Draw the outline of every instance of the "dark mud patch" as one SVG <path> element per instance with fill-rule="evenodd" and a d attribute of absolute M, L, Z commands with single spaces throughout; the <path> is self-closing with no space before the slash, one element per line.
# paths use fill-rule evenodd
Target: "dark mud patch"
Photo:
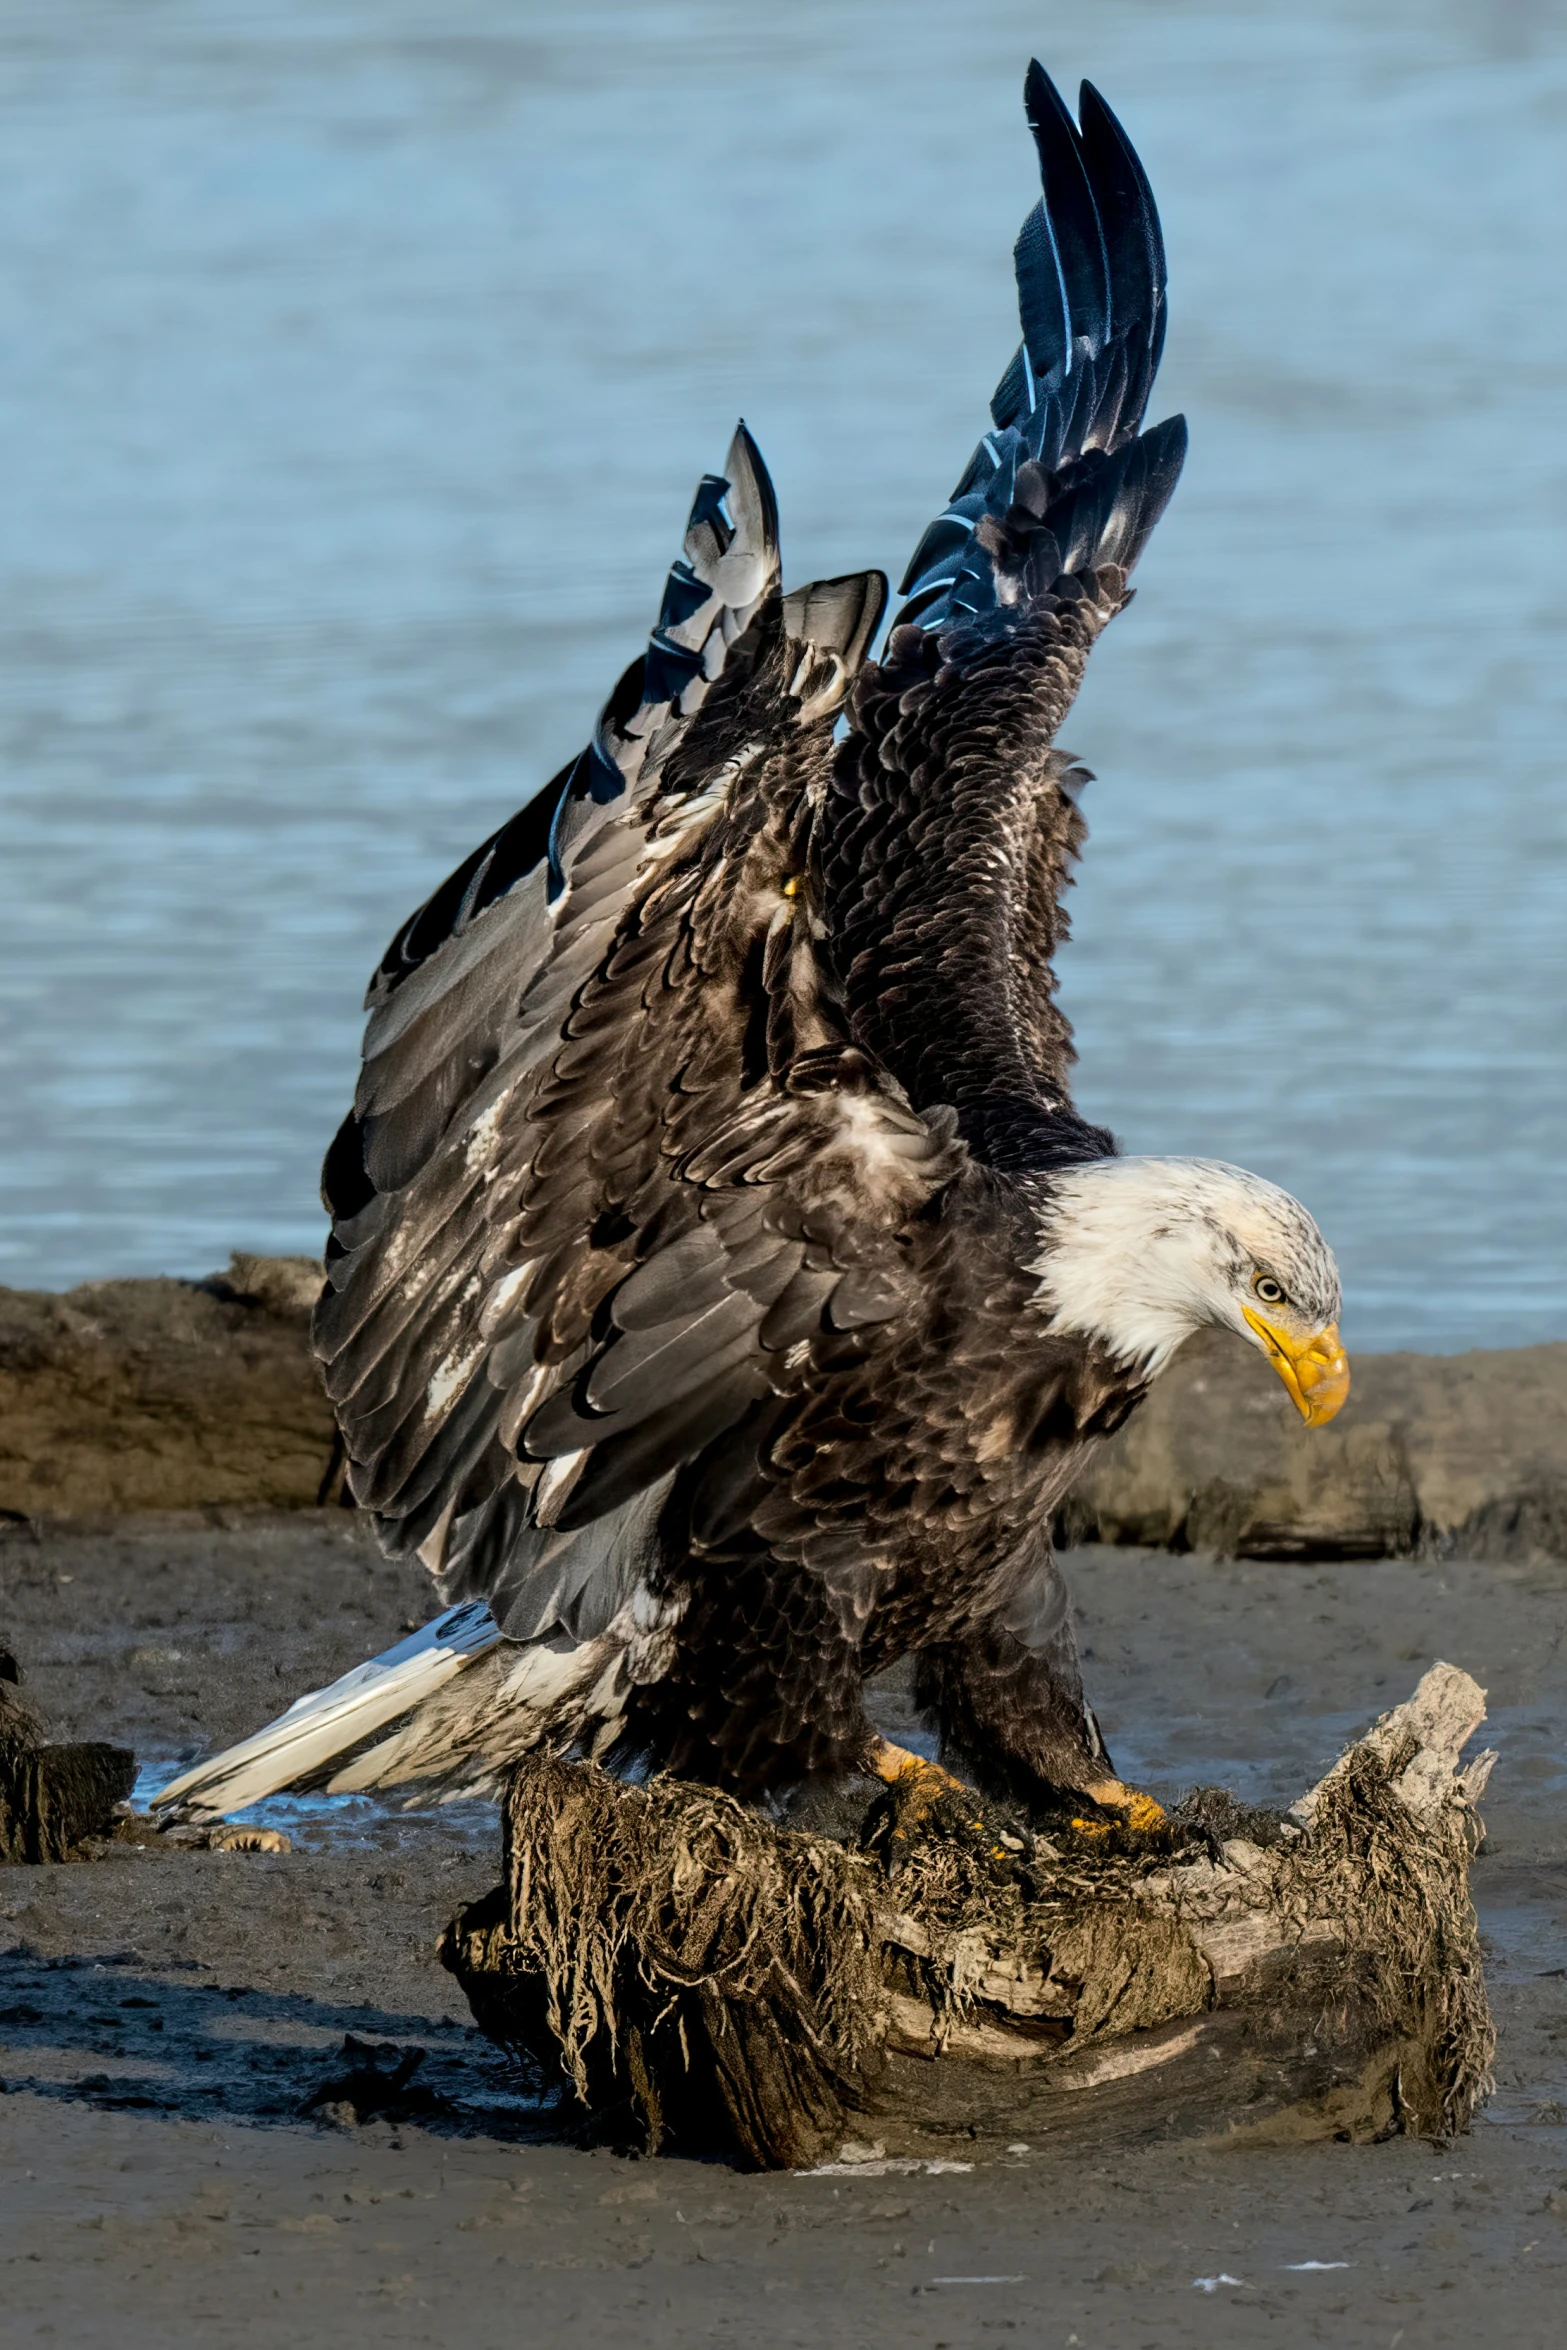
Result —
<path fill-rule="evenodd" d="M 48 1956 L 24 1944 L 0 1954 L 0 2076 L 7 2091 L 26 2091 L 51 2103 L 292 2130 L 304 2119 L 336 2127 L 417 2120 L 423 2128 L 509 2140 L 543 2137 L 550 2127 L 539 2100 L 518 2068 L 454 2017 L 390 2012 L 362 2001 L 315 1998 L 218 1980 L 201 1961 L 151 1962 L 137 1951 Z"/>

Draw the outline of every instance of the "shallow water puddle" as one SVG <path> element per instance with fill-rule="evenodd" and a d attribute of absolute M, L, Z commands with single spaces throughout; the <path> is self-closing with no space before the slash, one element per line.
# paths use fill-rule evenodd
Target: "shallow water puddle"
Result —
<path fill-rule="evenodd" d="M 475 1850 L 499 1850 L 499 1813 L 495 1803 L 470 1796 L 438 1805 L 407 1808 L 395 1797 L 370 1794 L 280 1794 L 223 1816 L 233 1824 L 271 1828 L 285 1833 L 296 1848 L 304 1850 L 364 1851 L 415 1848 L 435 1837 L 445 1846 L 454 1840 Z M 186 1766 L 184 1758 L 158 1758 L 140 1762 L 131 1800 L 136 1811 L 148 1809 L 156 1793 Z"/>

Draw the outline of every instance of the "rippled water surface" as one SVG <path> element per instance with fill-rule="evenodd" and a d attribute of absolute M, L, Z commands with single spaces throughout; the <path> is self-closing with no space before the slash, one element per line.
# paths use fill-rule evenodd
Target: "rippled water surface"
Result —
<path fill-rule="evenodd" d="M 369 1795 L 279 1794 L 223 1815 L 232 1823 L 281 1830 L 296 1849 L 350 1851 L 388 1849 L 426 1856 L 457 1843 L 477 1854 L 494 1852 L 499 1834 L 499 1814 L 495 1803 L 473 1797 L 426 1807 L 400 1801 L 397 1795 L 378 1792 Z M 178 1758 L 161 1757 L 139 1763 L 130 1801 L 135 1810 L 148 1811 L 155 1796 L 183 1765 Z"/>
<path fill-rule="evenodd" d="M 1081 1098 L 1134 1148 L 1202 1151 L 1251 1163 L 1305 1194 L 1341 1251 L 1357 1342 L 1455 1347 L 1567 1335 L 1564 1022 L 1567 415 L 1567 9 L 1520 0 L 1319 0 L 1227 12 L 1169 1 L 805 0 L 547 8 L 532 0 L 13 5 L 0 12 L 0 737 L 6 918 L 0 928 L 0 1280 L 51 1287 L 106 1272 L 210 1270 L 233 1247 L 316 1247 L 315 1166 L 351 1085 L 362 981 L 394 924 L 435 878 L 568 755 L 649 619 L 691 490 L 743 409 L 776 472 L 792 578 L 879 561 L 895 573 L 968 454 L 1014 334 L 1009 245 L 1032 189 L 1017 88 L 1027 51 L 1101 82 L 1148 161 L 1172 250 L 1173 325 L 1155 411 L 1188 410 L 1193 456 L 1126 616 L 1101 646 L 1067 740 L 1099 772 L 1064 984 L 1082 1046 Z"/>

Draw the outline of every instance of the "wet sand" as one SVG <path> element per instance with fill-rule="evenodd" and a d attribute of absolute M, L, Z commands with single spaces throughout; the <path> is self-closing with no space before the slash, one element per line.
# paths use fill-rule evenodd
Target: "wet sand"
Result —
<path fill-rule="evenodd" d="M 498 1873 L 494 1815 L 476 1805 L 406 1820 L 365 1804 L 267 1809 L 296 1839 L 286 1858 L 115 1846 L 95 1865 L 0 1870 L 0 2338 L 94 2345 L 306 2345 L 372 2337 L 393 2344 L 617 2343 L 920 2350 L 1006 2342 L 1114 2350 L 1208 2344 L 1556 2344 L 1567 2255 L 1567 1568 L 1452 1562 L 1229 1564 L 1124 1550 L 1084 1550 L 1072 1559 L 1091 1691 L 1119 1764 L 1159 1792 L 1223 1778 L 1249 1797 L 1287 1800 L 1438 1655 L 1487 1683 L 1500 1761 L 1486 1806 L 1490 1838 L 1475 1874 L 1501 2040 L 1497 2094 L 1471 2136 L 1442 2151 L 1409 2144 L 1268 2150 L 1148 2144 L 1094 2166 L 1054 2156 L 1048 2139 L 974 2169 L 751 2178 L 680 2161 L 635 2162 L 562 2144 L 507 2062 L 474 2032 L 432 1949 L 440 1926 Z M 0 1542 L 0 1623 L 57 1735 L 114 1736 L 159 1767 L 247 1728 L 430 1612 L 423 1578 L 382 1562 L 353 1519 L 333 1512 L 215 1526 L 174 1519 Z M 416 2078 L 440 2102 L 420 2119 L 303 2118 L 340 2078 L 343 2035 L 428 2051 Z"/>

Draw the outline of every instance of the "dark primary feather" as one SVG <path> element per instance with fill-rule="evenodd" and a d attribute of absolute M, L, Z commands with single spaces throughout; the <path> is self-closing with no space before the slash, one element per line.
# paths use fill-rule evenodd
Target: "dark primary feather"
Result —
<path fill-rule="evenodd" d="M 827 911 L 855 1033 L 906 1089 L 913 1104 L 954 1103 L 969 1146 L 994 1167 L 1045 1169 L 1111 1152 L 1112 1137 L 1079 1118 L 1069 1098 L 1070 1031 L 1055 1001 L 1054 957 L 1069 928 L 1060 899 L 1085 833 L 1076 802 L 1086 775 L 1054 747 L 1097 635 L 1128 599 L 1127 578 L 1176 483 L 1186 440 L 1181 419 L 1139 432 L 1165 328 L 1165 265 L 1157 215 L 1138 159 L 1103 101 L 1084 84 L 1080 129 L 1036 62 L 1025 87 L 1044 191 L 1015 247 L 1023 344 L 991 403 L 996 429 L 984 436 L 947 509 L 924 535 L 903 583 L 908 596 L 880 662 L 867 668 L 853 698 L 854 731 L 840 747 L 818 838 Z"/>
<path fill-rule="evenodd" d="M 1082 84 L 1080 130 L 1037 60 L 1026 77 L 1025 101 L 1040 163 L 1042 196 L 1020 231 L 1014 254 L 1023 341 L 991 400 L 994 429 L 981 439 L 945 511 L 927 530 L 909 564 L 900 591 L 909 599 L 897 618 L 933 627 L 995 607 L 995 567 L 975 532 L 984 517 L 1003 518 L 1016 493 L 1020 468 L 1032 465 L 1054 481 L 1052 503 L 1065 526 L 1069 500 L 1097 481 L 1099 503 L 1119 506 L 1113 540 L 1096 557 L 1129 572 L 1175 485 L 1184 441 L 1176 426 L 1165 426 L 1152 462 L 1147 455 L 1129 484 L 1122 469 L 1107 463 L 1137 435 L 1164 343 L 1167 273 L 1157 213 L 1142 169 L 1117 120 L 1090 84 Z M 1059 543 L 1070 556 L 1069 532 Z"/>

